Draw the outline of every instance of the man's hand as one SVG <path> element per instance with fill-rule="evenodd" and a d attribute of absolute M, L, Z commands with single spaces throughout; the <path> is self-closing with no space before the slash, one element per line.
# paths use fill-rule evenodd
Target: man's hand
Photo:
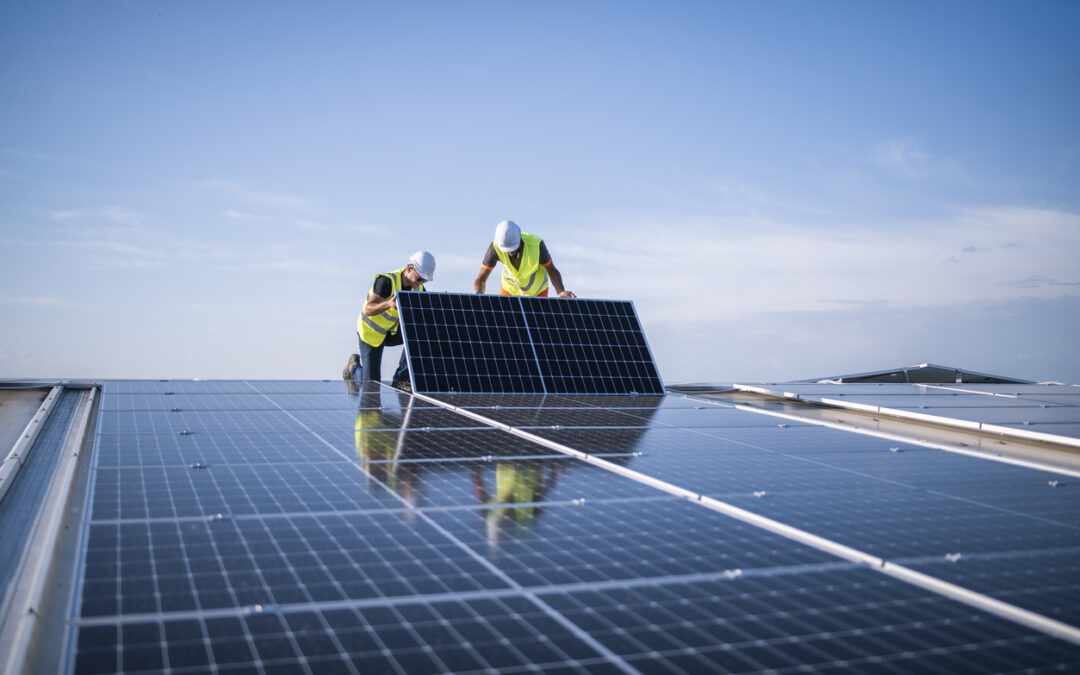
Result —
<path fill-rule="evenodd" d="M 362 310 L 366 316 L 372 316 L 380 314 L 390 309 L 397 309 L 396 294 L 387 299 L 385 299 L 375 293 L 371 293 Z"/>
<path fill-rule="evenodd" d="M 576 298 L 577 296 L 573 292 L 566 290 L 562 290 L 558 295 L 558 297 L 563 298 Z"/>

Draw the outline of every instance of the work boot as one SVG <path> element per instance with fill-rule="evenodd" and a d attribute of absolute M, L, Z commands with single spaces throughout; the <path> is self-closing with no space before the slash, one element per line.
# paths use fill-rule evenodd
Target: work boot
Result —
<path fill-rule="evenodd" d="M 407 380 L 395 380 L 391 382 L 391 386 L 407 393 L 412 393 L 412 388 L 410 382 Z"/>
<path fill-rule="evenodd" d="M 360 364 L 360 358 L 358 354 L 351 354 L 343 371 L 343 378 L 346 383 L 348 393 L 353 394 L 358 393 L 359 389 L 359 383 L 355 380 L 353 375 L 354 369 L 358 368 Z"/>
<path fill-rule="evenodd" d="M 343 370 L 343 379 L 347 381 L 354 379 L 353 373 L 353 369 L 360 365 L 360 356 L 354 353 L 349 356 L 345 367 Z"/>

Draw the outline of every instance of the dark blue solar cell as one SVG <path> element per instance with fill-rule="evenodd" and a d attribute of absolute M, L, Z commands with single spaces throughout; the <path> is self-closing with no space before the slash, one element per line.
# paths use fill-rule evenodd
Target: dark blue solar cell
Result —
<path fill-rule="evenodd" d="M 515 434 L 388 389 L 349 396 L 338 383 L 228 382 L 110 383 L 102 400 L 102 433 L 96 434 L 76 605 L 71 619 L 74 673 L 168 669 L 174 672 L 563 671 L 769 669 L 936 671 L 1069 668 L 1080 660 L 1078 647 L 907 584 L 674 496 L 647 481 L 654 478 L 725 501 L 1059 620 L 1077 623 L 1075 491 L 1050 485 L 1051 474 L 824 428 L 802 426 L 726 406 L 702 406 L 687 398 L 579 395 L 439 395 L 440 401 L 515 427 Z M 598 364 L 602 351 L 622 348 L 614 334 L 636 321 L 631 307 L 581 302 L 581 311 L 599 322 L 601 351 L 582 352 Z M 550 353 L 579 348 L 573 312 L 545 315 Z M 468 315 L 496 298 L 469 295 L 438 311 Z M 531 433 L 607 461 L 593 466 L 531 439 Z M 161 402 L 182 397 L 193 409 L 174 412 Z M 176 433 L 178 419 L 193 433 Z"/>
<path fill-rule="evenodd" d="M 625 301 L 556 299 L 466 294 L 440 294 L 403 292 L 398 297 L 405 342 L 414 389 L 419 392 L 490 393 L 663 394 L 663 386 L 631 303 Z"/>

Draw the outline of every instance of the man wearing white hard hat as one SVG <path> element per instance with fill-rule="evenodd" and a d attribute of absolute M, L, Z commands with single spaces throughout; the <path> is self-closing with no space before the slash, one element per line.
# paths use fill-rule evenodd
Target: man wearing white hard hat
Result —
<path fill-rule="evenodd" d="M 549 281 L 560 298 L 572 298 L 577 296 L 564 288 L 561 273 L 554 265 L 547 247 L 539 236 L 522 232 L 517 224 L 505 219 L 496 226 L 494 239 L 485 253 L 480 271 L 474 283 L 476 293 L 484 293 L 487 280 L 496 264 L 500 261 L 504 266 L 499 294 L 548 297 Z"/>
<path fill-rule="evenodd" d="M 342 375 L 346 381 L 367 380 L 378 381 L 381 377 L 381 360 L 384 347 L 401 345 L 403 341 L 399 328 L 399 319 L 396 294 L 402 290 L 425 291 L 424 283 L 432 281 L 435 269 L 435 260 L 432 254 L 426 251 L 417 251 L 410 256 L 407 265 L 400 269 L 376 275 L 375 279 L 357 321 L 360 354 L 351 354 Z M 406 355 L 403 350 L 399 364 L 392 381 L 393 386 L 407 390 L 409 385 Z"/>

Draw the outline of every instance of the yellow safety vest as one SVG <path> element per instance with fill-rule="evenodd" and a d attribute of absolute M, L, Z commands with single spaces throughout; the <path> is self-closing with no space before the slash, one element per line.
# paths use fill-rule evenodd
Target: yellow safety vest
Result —
<path fill-rule="evenodd" d="M 397 331 L 399 322 L 399 315 L 397 309 L 388 309 L 380 314 L 368 316 L 362 310 L 357 321 L 357 330 L 360 337 L 365 343 L 374 347 L 380 346 L 385 340 L 387 335 Z M 391 297 L 403 289 L 402 278 L 405 267 L 397 270 L 375 276 L 385 276 L 391 279 L 393 289 Z M 368 296 L 374 293 L 374 282 Z M 422 284 L 417 290 L 425 290 Z M 364 307 L 369 303 L 365 298 Z"/>
<path fill-rule="evenodd" d="M 499 462 L 496 467 L 496 493 L 487 503 L 499 505 L 485 513 L 490 526 L 496 526 L 501 522 L 512 522 L 520 528 L 526 529 L 532 526 L 538 514 L 537 508 L 531 504 L 537 500 L 537 493 L 543 488 L 543 466 L 538 462 Z"/>
<path fill-rule="evenodd" d="M 356 456 L 367 476 L 383 482 L 393 490 L 396 485 L 395 467 L 391 460 L 395 457 L 397 434 L 374 430 L 385 429 L 382 410 L 360 408 L 355 419 L 355 448 Z"/>
<path fill-rule="evenodd" d="M 521 238 L 524 244 L 524 248 L 519 268 L 515 268 L 511 265 L 509 254 L 500 250 L 496 244 L 494 248 L 498 258 L 504 267 L 502 279 L 502 287 L 507 293 L 514 295 L 537 296 L 549 287 L 547 270 L 539 262 L 539 250 L 542 239 L 534 234 L 522 233 Z"/>

